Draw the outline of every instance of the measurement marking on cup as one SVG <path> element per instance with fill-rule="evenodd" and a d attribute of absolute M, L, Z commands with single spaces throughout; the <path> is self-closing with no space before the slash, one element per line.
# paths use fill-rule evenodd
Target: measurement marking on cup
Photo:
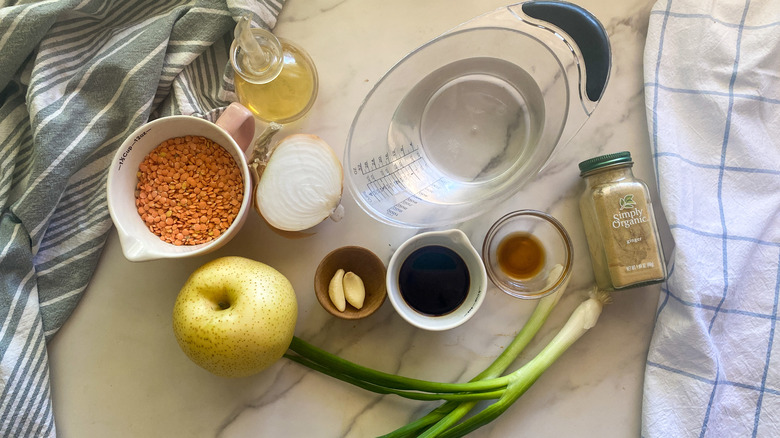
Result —
<path fill-rule="evenodd" d="M 393 163 L 391 168 L 384 165 L 382 169 L 378 169 L 368 172 L 362 173 L 366 176 L 367 182 L 367 190 L 365 193 L 372 197 L 378 202 L 402 192 L 408 191 L 407 185 L 403 181 L 413 178 L 420 182 L 425 180 L 419 175 L 424 173 L 424 165 L 422 162 L 422 157 L 419 156 L 406 163 L 400 164 Z"/>
<path fill-rule="evenodd" d="M 402 146 L 382 155 L 367 160 L 354 166 L 352 170 L 354 174 L 368 175 L 380 169 L 391 166 L 401 168 L 421 159 L 421 155 L 419 152 L 419 148 L 410 143 L 408 147 Z M 406 163 L 396 164 L 415 153 L 417 153 L 417 157 L 413 161 Z"/>
<path fill-rule="evenodd" d="M 395 217 L 400 216 L 417 205 L 426 202 L 442 188 L 443 181 L 441 177 L 431 173 L 419 147 L 411 143 L 409 145 L 398 147 L 386 153 L 363 161 L 352 168 L 353 174 L 365 177 L 365 189 L 361 193 L 364 201 L 384 207 L 388 216 Z"/>
<path fill-rule="evenodd" d="M 397 217 L 403 213 L 408 209 L 419 203 L 424 201 L 427 196 L 440 188 L 442 179 L 440 178 L 425 187 L 418 192 L 409 196 L 401 201 L 388 208 L 385 212 L 390 216 Z"/>
<path fill-rule="evenodd" d="M 368 193 L 378 201 L 391 197 L 399 193 L 404 192 L 407 188 L 397 174 L 401 170 L 386 173 L 378 178 L 374 175 L 369 175 Z"/>

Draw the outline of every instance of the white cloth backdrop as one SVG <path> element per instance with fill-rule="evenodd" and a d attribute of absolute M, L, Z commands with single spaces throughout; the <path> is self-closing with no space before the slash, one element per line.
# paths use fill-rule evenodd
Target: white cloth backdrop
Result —
<path fill-rule="evenodd" d="M 651 12 L 644 62 L 647 115 L 659 186 L 659 194 L 676 244 L 669 265 L 670 275 L 662 293 L 646 368 L 642 436 L 647 437 L 780 437 L 780 340 L 776 334 L 780 285 L 780 1 L 770 0 L 660 0 Z"/>

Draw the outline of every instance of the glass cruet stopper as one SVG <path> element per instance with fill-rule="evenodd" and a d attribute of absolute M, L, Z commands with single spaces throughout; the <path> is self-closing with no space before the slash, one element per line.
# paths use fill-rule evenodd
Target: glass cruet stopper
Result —
<path fill-rule="evenodd" d="M 234 32 L 234 49 L 230 52 L 233 57 L 232 64 L 237 73 L 248 82 L 256 84 L 263 84 L 274 80 L 280 73 L 283 67 L 283 50 L 282 45 L 278 38 L 270 32 L 261 28 L 252 28 L 249 17 L 243 15 L 239 20 Z"/>

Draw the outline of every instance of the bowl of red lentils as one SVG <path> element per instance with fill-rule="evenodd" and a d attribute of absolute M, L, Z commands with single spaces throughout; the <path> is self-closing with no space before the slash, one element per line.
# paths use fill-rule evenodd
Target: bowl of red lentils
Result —
<path fill-rule="evenodd" d="M 187 257 L 204 254 L 215 250 L 227 243 L 240 229 L 251 206 L 251 178 L 244 154 L 245 145 L 239 145 L 225 129 L 207 120 L 191 116 L 171 116 L 154 120 L 137 129 L 122 145 L 116 154 L 109 170 L 107 186 L 109 211 L 117 230 L 124 255 L 132 261 Z"/>

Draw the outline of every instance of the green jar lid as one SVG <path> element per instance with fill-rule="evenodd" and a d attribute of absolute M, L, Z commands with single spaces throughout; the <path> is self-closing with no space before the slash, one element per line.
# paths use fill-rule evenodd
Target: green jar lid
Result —
<path fill-rule="evenodd" d="M 633 164 L 629 150 L 620 152 L 603 155 L 588 159 L 579 163 L 580 175 L 590 172 L 597 169 L 620 164 Z"/>

